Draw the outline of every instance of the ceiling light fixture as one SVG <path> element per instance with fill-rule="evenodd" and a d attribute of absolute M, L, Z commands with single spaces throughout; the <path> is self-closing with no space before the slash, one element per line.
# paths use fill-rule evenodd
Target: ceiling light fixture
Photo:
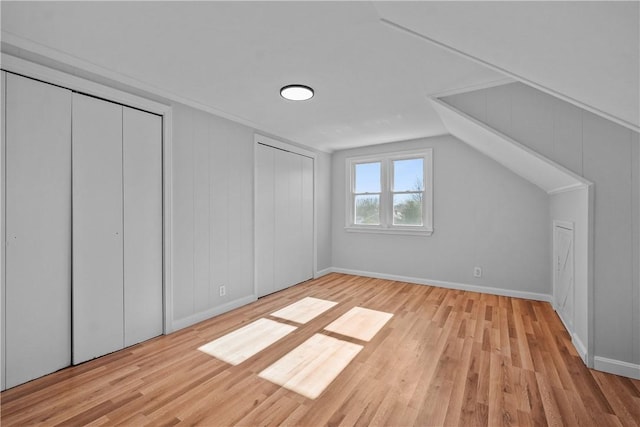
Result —
<path fill-rule="evenodd" d="M 285 86 L 280 89 L 280 93 L 282 97 L 288 100 L 297 101 L 302 101 L 310 99 L 314 96 L 314 92 L 312 88 L 304 85 L 295 84 Z"/>

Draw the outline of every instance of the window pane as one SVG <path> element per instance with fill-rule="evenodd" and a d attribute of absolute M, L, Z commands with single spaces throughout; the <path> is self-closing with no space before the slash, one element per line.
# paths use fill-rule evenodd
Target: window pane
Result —
<path fill-rule="evenodd" d="M 380 215 L 379 211 L 380 197 L 379 195 L 357 195 L 355 198 L 355 224 L 374 224 L 376 225 L 380 223 Z"/>
<path fill-rule="evenodd" d="M 355 193 L 381 193 L 380 184 L 381 181 L 380 176 L 381 165 L 379 161 L 374 163 L 363 163 L 355 165 Z"/>
<path fill-rule="evenodd" d="M 424 189 L 423 176 L 423 158 L 414 158 L 416 159 L 397 160 L 393 162 L 393 191 L 421 191 Z"/>
<path fill-rule="evenodd" d="M 394 194 L 393 199 L 393 225 L 405 225 L 422 226 L 422 218 L 423 192 L 418 193 L 404 194 Z"/>

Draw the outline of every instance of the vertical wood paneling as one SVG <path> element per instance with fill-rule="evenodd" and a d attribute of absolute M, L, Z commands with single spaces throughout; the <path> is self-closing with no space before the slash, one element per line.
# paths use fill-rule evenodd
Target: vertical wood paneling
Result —
<path fill-rule="evenodd" d="M 248 264 L 247 254 L 253 254 L 252 238 L 253 234 L 253 207 L 252 198 L 253 166 L 248 174 L 245 168 L 243 173 L 231 173 L 233 184 L 229 186 L 227 207 L 229 223 L 228 271 L 234 274 L 229 274 L 227 288 L 227 298 L 231 301 L 254 292 L 252 268 L 253 263 Z M 237 162 L 241 161 L 248 166 L 253 165 L 253 147 L 249 144 L 243 144 L 227 143 L 229 152 L 229 158 Z M 235 130 L 230 135 L 237 135 L 235 139 L 240 136 Z"/>
<path fill-rule="evenodd" d="M 123 193 L 124 211 L 124 320 L 125 324 L 124 339 L 126 347 L 162 334 L 163 325 L 162 314 L 162 168 L 162 117 L 123 106 L 123 177 L 124 189 Z"/>
<path fill-rule="evenodd" d="M 570 104 L 557 100 L 553 104 L 553 155 L 552 159 L 561 165 L 574 172 L 580 175 L 583 175 L 582 162 L 583 151 L 582 148 L 582 110 Z"/>
<path fill-rule="evenodd" d="M 509 134 L 511 130 L 512 111 L 511 106 L 511 95 L 512 85 L 505 85 L 492 88 L 492 90 L 484 91 L 486 98 L 486 123 L 490 126 L 501 131 L 502 133 Z"/>
<path fill-rule="evenodd" d="M 205 310 L 210 305 L 210 290 L 209 286 L 210 266 L 210 234 L 211 230 L 210 215 L 210 175 L 209 154 L 210 148 L 209 131 L 205 113 L 199 112 L 193 124 L 193 155 L 194 197 L 193 201 L 194 219 L 194 308 L 196 312 Z"/>
<path fill-rule="evenodd" d="M 525 85 L 513 85 L 512 89 L 512 101 L 511 99 L 512 111 L 511 136 L 516 140 L 525 144 L 544 156 L 553 160 L 553 114 L 554 98 L 547 95 Z"/>
<path fill-rule="evenodd" d="M 228 287 L 231 275 L 237 273 L 229 271 L 229 245 L 230 237 L 237 231 L 230 228 L 229 217 L 229 192 L 238 191 L 235 179 L 245 168 L 240 163 L 241 159 L 232 159 L 229 154 L 229 145 L 241 142 L 229 137 L 224 124 L 214 122 L 209 125 L 212 136 L 212 161 L 210 165 L 212 178 L 213 176 L 212 189 L 210 195 L 212 204 L 210 222 L 212 228 L 214 244 L 212 248 L 210 263 L 213 276 L 212 287 L 213 300 L 211 306 L 219 305 L 229 300 L 229 295 L 219 296 L 219 286 Z M 246 264 L 246 268 L 253 264 Z"/>
<path fill-rule="evenodd" d="M 73 98 L 73 301 L 73 363 L 76 364 L 123 348 L 124 341 L 123 282 L 123 255 L 122 106 L 74 93 Z"/>
<path fill-rule="evenodd" d="M 625 360 L 631 357 L 632 315 L 632 238 L 631 169 L 631 148 L 630 131 L 591 113 L 584 112 L 584 135 L 583 139 L 584 155 L 584 175 L 595 183 L 595 313 L 596 324 L 595 353 L 599 356 Z"/>
<path fill-rule="evenodd" d="M 224 305 L 253 296 L 253 191 L 253 131 L 243 126 L 188 107 L 176 105 L 174 109 L 174 162 L 174 219 L 173 223 L 174 253 L 173 297 L 175 302 L 174 319 L 184 325 L 200 320 L 226 309 Z M 226 296 L 219 296 L 219 286 L 226 286 Z"/>
<path fill-rule="evenodd" d="M 173 275 L 173 292 L 174 319 L 184 318 L 194 313 L 194 232 L 193 228 L 194 220 L 193 149 L 193 111 L 185 108 L 176 108 L 173 116 L 174 120 L 173 127 L 174 134 L 173 155 L 173 179 L 174 183 L 173 200 Z"/>
<path fill-rule="evenodd" d="M 6 121 L 3 128 L 6 132 L 6 182 L 6 217 L 6 288 L 2 300 L 5 305 L 3 324 L 6 334 L 3 346 L 6 352 L 6 378 L 6 387 L 11 387 L 68 366 L 71 361 L 71 91 L 16 75 L 8 74 L 6 87 L 2 89 L 6 97 Z"/>

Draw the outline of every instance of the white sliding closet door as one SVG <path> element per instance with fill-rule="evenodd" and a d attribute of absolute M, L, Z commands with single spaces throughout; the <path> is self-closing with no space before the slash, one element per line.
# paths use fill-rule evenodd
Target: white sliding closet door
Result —
<path fill-rule="evenodd" d="M 162 308 L 162 139 L 162 117 L 123 106 L 123 134 L 124 235 L 124 346 L 129 346 L 162 334 L 163 329 Z"/>
<path fill-rule="evenodd" d="M 11 387 L 68 366 L 71 358 L 71 91 L 8 73 L 6 77 L 5 144 L 6 269 L 6 277 L 4 295 L 5 358 L 4 386 Z"/>
<path fill-rule="evenodd" d="M 256 276 L 258 296 L 262 296 L 272 292 L 284 289 L 313 277 L 313 160 L 305 156 L 259 144 L 256 153 L 257 192 L 256 197 Z"/>
<path fill-rule="evenodd" d="M 275 167 L 274 162 L 276 149 L 258 144 L 256 150 L 256 209 L 255 216 L 256 238 L 256 273 L 257 292 L 259 297 L 275 292 L 274 247 L 275 221 L 275 201 L 274 194 L 275 188 L 274 179 Z"/>
<path fill-rule="evenodd" d="M 120 105 L 74 93 L 73 98 L 73 321 L 73 363 L 76 364 L 124 348 L 123 250 L 122 109 Z"/>
<path fill-rule="evenodd" d="M 300 236 L 301 240 L 300 246 L 302 253 L 300 257 L 299 270 L 299 277 L 296 284 L 313 278 L 313 243 L 314 221 L 313 215 L 314 211 L 313 196 L 314 198 L 313 163 L 313 159 L 300 155 L 301 159 L 302 190 L 301 199 L 302 231 Z"/>

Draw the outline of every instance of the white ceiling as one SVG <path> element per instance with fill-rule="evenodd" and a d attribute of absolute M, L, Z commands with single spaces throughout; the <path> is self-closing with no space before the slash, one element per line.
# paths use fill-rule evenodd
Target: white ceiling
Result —
<path fill-rule="evenodd" d="M 640 1 L 610 1 L 520 1 L 422 2 L 380 2 L 375 4 L 382 18 L 481 61 L 516 76 L 522 81 L 594 112 L 606 115 L 635 130 L 640 127 Z"/>
<path fill-rule="evenodd" d="M 3 48 L 11 52 L 36 53 L 55 58 L 91 72 L 136 85 L 164 97 L 196 106 L 283 138 L 326 151 L 440 134 L 448 132 L 428 100 L 429 95 L 482 86 L 504 79 L 504 75 L 439 46 L 408 35 L 381 22 L 381 17 L 414 26 L 417 31 L 427 31 L 420 23 L 432 23 L 438 31 L 434 36 L 453 44 L 477 40 L 470 50 L 493 61 L 492 49 L 482 49 L 484 37 L 495 36 L 496 20 L 513 18 L 519 14 L 517 9 L 507 8 L 505 14 L 479 13 L 476 26 L 457 2 L 395 2 L 389 5 L 367 2 L 13 2 L 1 1 Z M 520 22 L 519 36 L 529 34 L 535 50 L 508 43 L 502 45 L 501 67 L 513 67 L 535 61 L 536 55 L 544 58 L 545 47 L 562 41 L 536 36 L 549 30 L 538 20 Z M 279 87 L 291 83 L 302 83 L 315 87 L 316 95 L 311 101 L 295 103 L 279 98 Z M 602 103 L 613 115 L 628 107 L 628 98 L 615 93 L 620 102 Z M 547 84 L 561 93 L 573 93 L 562 72 L 559 77 Z M 584 70 L 584 81 L 608 74 L 599 70 Z M 568 42 L 580 44 L 580 35 L 573 34 Z M 562 65 L 562 57 L 554 57 L 553 67 Z M 569 51 L 564 53 L 569 63 L 575 62 Z M 407 21 L 412 16 L 420 18 Z"/>

